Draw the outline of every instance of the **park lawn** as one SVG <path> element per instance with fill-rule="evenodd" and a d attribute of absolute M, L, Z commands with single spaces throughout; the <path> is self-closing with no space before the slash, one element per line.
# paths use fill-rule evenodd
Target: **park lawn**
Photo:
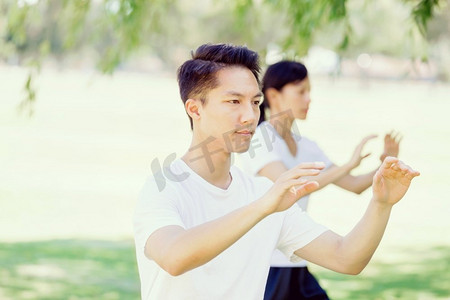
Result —
<path fill-rule="evenodd" d="M 129 241 L 112 242 L 108 241 L 78 240 L 53 240 L 47 241 L 12 243 L 5 243 L 0 245 L 0 299 L 112 299 L 138 299 L 140 295 L 139 282 L 133 243 Z"/>
<path fill-rule="evenodd" d="M 430 248 L 422 248 L 418 249 L 400 248 L 394 253 L 395 259 L 389 260 L 373 259 L 362 273 L 356 276 L 346 275 L 341 274 L 313 265 L 310 268 L 315 275 L 319 278 L 321 284 L 327 291 L 332 299 L 371 299 L 375 300 L 398 299 L 412 300 L 415 299 L 450 299 L 450 252 L 448 247 L 440 246 Z"/>
<path fill-rule="evenodd" d="M 139 299 L 139 283 L 133 241 L 55 240 L 33 242 L 7 243 L 0 244 L 0 299 L 109 299 Z M 404 249 L 397 251 L 396 263 L 373 260 L 359 276 L 342 275 L 316 266 L 310 266 L 332 299 L 371 299 L 375 300 L 396 299 L 449 299 L 450 283 L 450 250 L 444 246 L 418 250 Z M 421 260 L 410 260 L 415 256 L 428 258 Z"/>
<path fill-rule="evenodd" d="M 136 199 L 146 177 L 151 174 L 150 163 L 157 158 L 161 161 L 171 153 L 181 154 L 189 146 L 190 136 L 189 123 L 178 97 L 175 78 L 119 72 L 112 77 L 103 77 L 80 71 L 62 72 L 45 69 L 38 80 L 39 86 L 35 115 L 30 119 L 18 114 L 16 108 L 22 97 L 22 85 L 26 77 L 25 69 L 4 68 L 0 73 L 0 154 L 0 299 L 139 299 L 139 285 L 132 239 L 132 216 Z M 450 299 L 449 275 L 450 225 L 448 202 L 450 158 L 449 86 L 441 83 L 380 81 L 363 82 L 354 79 L 342 78 L 334 81 L 328 78 L 312 77 L 312 102 L 308 120 L 298 124 L 300 133 L 315 140 L 335 163 L 342 164 L 349 158 L 353 149 L 362 137 L 371 133 L 383 134 L 392 129 L 400 130 L 404 136 L 399 156 L 422 173 L 403 200 L 395 206 L 383 240 L 369 265 L 363 273 L 355 277 L 336 274 L 315 266 L 311 266 L 333 299 Z M 329 186 L 312 195 L 309 213 L 314 219 L 341 234 L 346 234 L 362 216 L 370 198 L 370 191 L 355 195 Z M 366 151 L 373 153 L 354 173 L 362 173 L 377 167 L 381 146 L 381 137 L 367 145 Z"/>

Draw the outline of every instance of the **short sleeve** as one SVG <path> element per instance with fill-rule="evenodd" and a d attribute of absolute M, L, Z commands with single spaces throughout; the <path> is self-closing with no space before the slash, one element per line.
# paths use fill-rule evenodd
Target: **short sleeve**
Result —
<path fill-rule="evenodd" d="M 301 258 L 294 254 L 295 251 L 305 246 L 315 239 L 323 233 L 328 230 L 328 228 L 315 222 L 306 212 L 302 211 L 300 207 L 294 205 L 286 211 L 280 236 L 277 248 L 292 262 L 298 262 L 302 260 Z"/>
<path fill-rule="evenodd" d="M 325 170 L 333 165 L 333 163 L 318 145 L 318 144 L 310 140 L 308 140 L 309 146 L 311 152 L 314 153 L 314 160 L 316 161 L 320 161 L 325 163 Z"/>
<path fill-rule="evenodd" d="M 147 239 L 153 232 L 160 228 L 171 225 L 177 225 L 186 228 L 182 221 L 176 204 L 178 196 L 172 186 L 166 186 L 164 190 L 159 191 L 156 186 L 155 180 L 149 179 L 145 184 L 142 190 L 135 210 L 134 219 L 134 232 L 136 245 L 137 249 L 141 249 L 144 250 Z"/>
<path fill-rule="evenodd" d="M 276 137 L 276 133 L 272 132 L 272 128 L 263 123 L 259 126 L 258 126 L 253 137 L 248 151 L 239 155 L 240 161 L 245 172 L 254 177 L 263 167 L 272 162 L 277 161 L 282 161 L 276 143 L 273 142 Z"/>

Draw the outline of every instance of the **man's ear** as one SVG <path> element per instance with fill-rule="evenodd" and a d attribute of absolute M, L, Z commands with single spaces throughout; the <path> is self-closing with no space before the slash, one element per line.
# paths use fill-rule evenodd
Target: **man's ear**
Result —
<path fill-rule="evenodd" d="M 266 88 L 265 95 L 266 95 L 265 100 L 268 101 L 269 107 L 273 107 L 274 108 L 278 106 L 278 104 L 280 97 L 280 92 L 274 88 L 268 88 L 267 90 Z"/>
<path fill-rule="evenodd" d="M 188 99 L 185 103 L 185 109 L 187 113 L 193 120 L 197 120 L 200 119 L 200 107 L 201 109 L 200 101 L 198 100 L 192 99 Z"/>

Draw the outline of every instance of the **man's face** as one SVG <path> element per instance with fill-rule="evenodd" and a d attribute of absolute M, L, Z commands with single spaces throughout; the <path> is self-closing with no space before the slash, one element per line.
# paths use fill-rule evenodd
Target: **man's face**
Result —
<path fill-rule="evenodd" d="M 302 120 L 306 119 L 309 108 L 309 105 L 311 101 L 310 94 L 310 88 L 311 90 L 309 79 L 305 78 L 304 80 L 297 82 L 288 84 L 283 87 L 280 92 L 281 98 L 280 105 L 282 106 L 281 111 L 291 110 L 295 118 Z"/>
<path fill-rule="evenodd" d="M 214 137 L 214 148 L 220 148 L 229 153 L 234 152 L 242 153 L 248 150 L 253 135 L 260 115 L 260 111 L 259 107 L 262 95 L 255 77 L 249 69 L 242 67 L 236 67 L 232 66 L 218 71 L 216 75 L 218 86 L 207 93 L 205 104 L 201 104 L 199 109 L 200 117 L 197 123 L 197 134 L 205 140 L 210 137 Z"/>

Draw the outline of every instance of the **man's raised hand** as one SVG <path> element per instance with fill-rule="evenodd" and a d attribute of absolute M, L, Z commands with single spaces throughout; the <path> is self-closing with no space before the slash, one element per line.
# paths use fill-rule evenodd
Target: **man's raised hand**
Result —
<path fill-rule="evenodd" d="M 386 157 L 380 167 L 375 174 L 373 180 L 373 191 L 374 199 L 379 203 L 393 205 L 399 201 L 404 196 L 408 189 L 413 178 L 421 174 L 405 164 L 397 158 L 393 157 Z"/>
<path fill-rule="evenodd" d="M 303 163 L 283 173 L 274 183 L 267 193 L 261 198 L 268 214 L 286 210 L 302 197 L 316 190 L 320 185 L 315 181 L 303 178 L 307 176 L 317 176 L 326 165 L 322 162 L 312 162 L 310 163 Z"/>

